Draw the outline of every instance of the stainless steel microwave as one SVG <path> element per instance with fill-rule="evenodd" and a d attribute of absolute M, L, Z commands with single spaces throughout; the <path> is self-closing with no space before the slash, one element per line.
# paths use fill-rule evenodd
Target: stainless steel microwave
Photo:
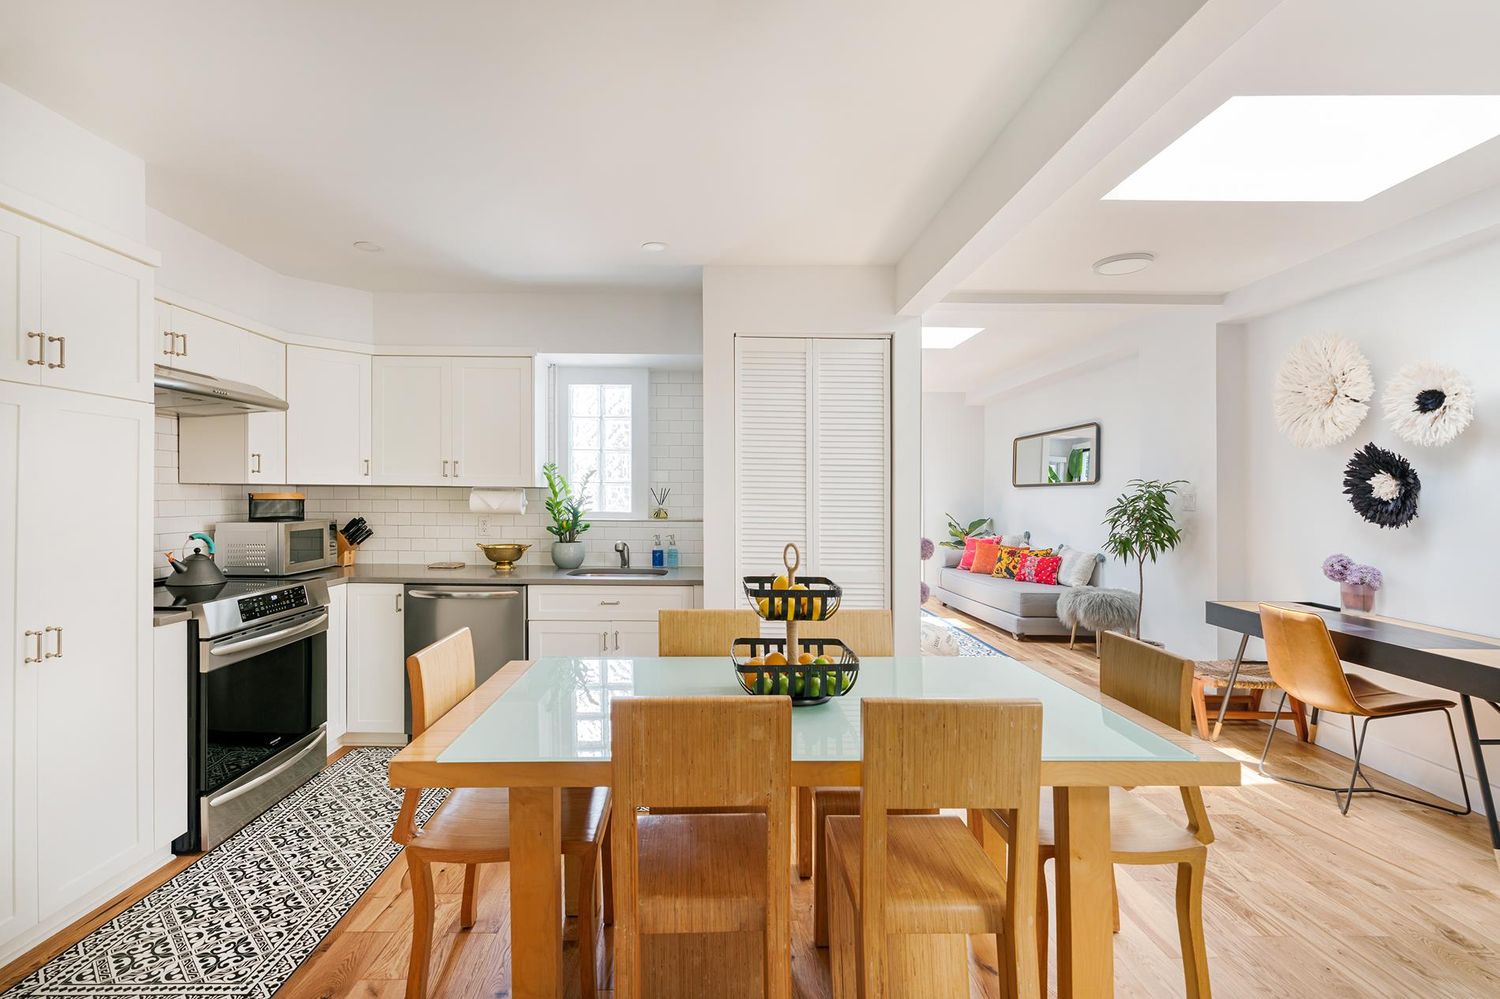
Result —
<path fill-rule="evenodd" d="M 336 526 L 330 522 L 306 520 L 279 522 L 230 522 L 216 524 L 214 532 L 215 558 L 221 570 L 228 576 L 285 576 L 335 566 L 337 562 Z"/>

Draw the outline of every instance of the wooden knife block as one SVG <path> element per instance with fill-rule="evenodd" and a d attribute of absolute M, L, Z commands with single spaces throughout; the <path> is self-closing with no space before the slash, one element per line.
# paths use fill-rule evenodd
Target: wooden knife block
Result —
<path fill-rule="evenodd" d="M 336 533 L 338 564 L 342 567 L 352 567 L 355 563 L 358 546 L 350 544 L 341 533 Z"/>

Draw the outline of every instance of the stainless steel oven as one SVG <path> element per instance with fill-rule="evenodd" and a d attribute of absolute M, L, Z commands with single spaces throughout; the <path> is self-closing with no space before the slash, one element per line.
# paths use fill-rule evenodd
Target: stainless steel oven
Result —
<path fill-rule="evenodd" d="M 193 614 L 189 677 L 189 831 L 173 845 L 177 853 L 212 849 L 326 766 L 328 595 L 322 580 L 230 580 L 213 597 L 185 604 Z"/>
<path fill-rule="evenodd" d="M 217 563 L 225 574 L 231 576 L 283 576 L 335 566 L 337 562 L 336 526 L 326 520 L 228 522 L 215 524 L 214 535 Z"/>

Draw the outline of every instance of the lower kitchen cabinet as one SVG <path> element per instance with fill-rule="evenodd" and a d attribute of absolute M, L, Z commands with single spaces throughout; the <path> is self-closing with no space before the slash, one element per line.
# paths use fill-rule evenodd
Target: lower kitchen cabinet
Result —
<path fill-rule="evenodd" d="M 347 590 L 347 731 L 345 742 L 349 744 L 386 744 L 404 741 L 405 656 L 404 651 L 404 586 L 399 584 L 351 583 L 337 589 Z"/>
<path fill-rule="evenodd" d="M 594 657 L 605 655 L 638 656 L 654 656 L 658 654 L 658 627 L 655 621 L 623 621 L 608 619 L 583 621 L 531 621 L 528 627 L 528 654 L 532 659 L 545 656 Z"/>
<path fill-rule="evenodd" d="M 348 713 L 347 706 L 348 591 L 349 585 L 329 586 L 327 649 L 327 743 L 330 751 L 339 747 L 347 730 Z"/>
<path fill-rule="evenodd" d="M 697 598 L 693 586 L 676 586 L 616 584 L 612 585 L 553 585 L 533 587 L 529 597 L 528 654 L 532 659 L 543 656 L 654 656 L 658 654 L 658 612 L 663 609 L 687 609 L 696 606 Z"/>

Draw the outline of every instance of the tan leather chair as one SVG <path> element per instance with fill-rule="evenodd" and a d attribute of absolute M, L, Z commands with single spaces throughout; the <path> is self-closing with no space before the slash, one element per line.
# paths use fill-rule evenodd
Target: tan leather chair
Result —
<path fill-rule="evenodd" d="M 1450 711 L 1456 704 L 1446 699 L 1409 696 L 1383 687 L 1363 677 L 1345 672 L 1325 622 L 1318 614 L 1262 603 L 1259 608 L 1270 673 L 1283 692 L 1259 763 L 1260 773 L 1278 780 L 1332 792 L 1346 815 L 1356 793 L 1381 794 L 1458 815 L 1470 814 L 1471 803 Z M 1361 758 L 1368 726 L 1375 719 L 1418 714 L 1441 711 L 1447 721 L 1465 803 L 1462 811 L 1372 786 L 1361 770 Z M 1280 716 L 1289 696 L 1316 710 L 1349 715 L 1354 751 L 1354 764 L 1347 787 L 1333 787 L 1268 773 L 1265 767 Z M 1356 732 L 1356 717 L 1364 720 Z"/>

